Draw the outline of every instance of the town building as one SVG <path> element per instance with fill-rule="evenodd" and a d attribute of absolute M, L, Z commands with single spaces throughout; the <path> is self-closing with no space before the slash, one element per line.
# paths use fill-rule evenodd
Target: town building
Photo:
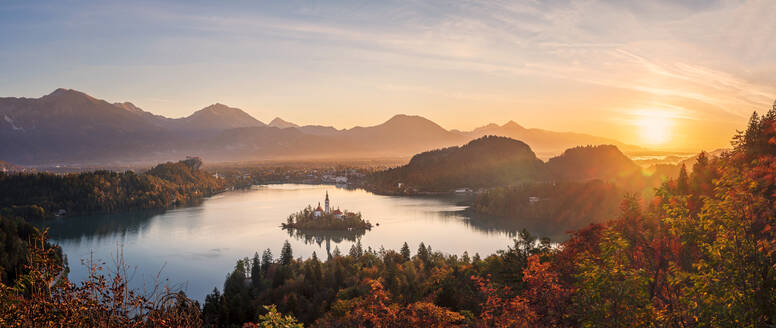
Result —
<path fill-rule="evenodd" d="M 327 191 L 326 193 L 323 208 L 319 202 L 317 207 L 313 211 L 313 217 L 320 217 L 331 214 L 338 219 L 343 220 L 345 214 L 342 210 L 337 209 L 333 211 L 331 210 L 330 199 Z"/>

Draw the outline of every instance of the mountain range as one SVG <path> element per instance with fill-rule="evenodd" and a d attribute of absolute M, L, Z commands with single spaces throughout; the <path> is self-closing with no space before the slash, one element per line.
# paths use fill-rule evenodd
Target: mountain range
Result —
<path fill-rule="evenodd" d="M 539 154 L 557 154 L 568 148 L 581 145 L 612 144 L 624 150 L 633 150 L 638 148 L 609 139 L 584 134 L 525 128 L 511 121 L 503 125 L 490 124 L 471 131 L 448 130 L 421 116 L 397 115 L 379 125 L 346 129 L 315 125 L 300 126 L 277 117 L 267 125 L 242 110 L 217 103 L 206 107 L 184 118 L 169 118 L 146 111 L 129 102 L 111 103 L 72 89 L 58 89 L 50 94 L 37 98 L 0 97 L 0 160 L 26 165 L 71 164 L 145 163 L 176 159 L 189 155 L 199 156 L 208 161 L 228 161 L 286 159 L 319 159 L 408 157 L 421 151 L 458 145 L 486 135 L 498 135 L 520 140 L 530 145 Z"/>

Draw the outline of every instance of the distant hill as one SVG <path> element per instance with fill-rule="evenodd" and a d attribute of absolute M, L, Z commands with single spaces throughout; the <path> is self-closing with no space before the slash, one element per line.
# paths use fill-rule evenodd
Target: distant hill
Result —
<path fill-rule="evenodd" d="M 381 124 L 340 130 L 330 126 L 310 125 L 303 127 L 276 117 L 268 126 L 240 109 L 216 103 L 182 118 L 169 118 L 146 111 L 129 102 L 110 103 L 75 90 L 59 89 L 41 98 L 0 98 L 0 159 L 24 165 L 70 164 L 95 166 L 134 163 L 138 164 L 172 160 L 189 155 L 199 156 L 210 162 L 245 160 L 286 159 L 401 158 L 427 150 L 462 145 L 485 134 L 508 136 L 525 142 L 545 154 L 555 154 L 561 151 L 559 147 L 590 144 L 610 140 L 581 134 L 561 133 L 535 129 L 526 129 L 513 122 L 500 126 L 493 124 L 468 132 L 447 130 L 430 120 L 419 116 L 396 115 Z"/>
<path fill-rule="evenodd" d="M 578 146 L 608 144 L 615 145 L 621 149 L 626 151 L 642 149 L 640 147 L 624 144 L 615 140 L 586 134 L 569 132 L 558 132 L 532 128 L 526 128 L 518 124 L 513 121 L 509 121 L 503 125 L 491 124 L 467 132 L 463 131 L 456 131 L 460 134 L 472 138 L 478 138 L 485 135 L 494 135 L 507 137 L 522 141 L 532 146 L 535 150 L 539 149 L 542 154 L 556 154 L 566 149 Z"/>
<path fill-rule="evenodd" d="M 330 126 L 312 125 L 306 125 L 308 126 L 297 127 L 301 132 L 312 135 L 321 136 L 330 136 L 339 134 L 343 130 L 338 130 L 335 128 Z"/>
<path fill-rule="evenodd" d="M 674 177 L 676 172 L 671 168 L 658 167 L 648 170 L 644 170 L 625 155 L 614 145 L 607 145 L 576 147 L 567 150 L 561 155 L 544 162 L 538 159 L 528 145 L 520 141 L 505 137 L 485 136 L 460 147 L 452 147 L 421 153 L 413 157 L 409 164 L 373 174 L 370 178 L 367 188 L 373 191 L 390 194 L 433 192 L 448 192 L 458 188 L 474 188 L 508 186 L 534 182 L 582 182 L 594 180 L 613 182 L 627 191 L 649 191 L 660 184 L 664 179 Z"/>
<path fill-rule="evenodd" d="M 502 185 L 534 180 L 544 176 L 543 163 L 535 155 L 529 146 L 523 142 L 504 137 L 487 136 L 472 141 L 461 147 L 452 147 L 416 154 L 407 165 L 377 173 L 370 177 L 370 188 L 379 192 L 391 193 L 416 192 L 414 191 L 443 192 L 462 187 L 476 188 Z"/>
<path fill-rule="evenodd" d="M 224 130 L 234 128 L 252 127 L 261 126 L 266 126 L 266 124 L 254 118 L 240 109 L 231 107 L 218 103 L 216 103 L 200 110 L 187 117 L 180 119 L 180 123 L 185 129 L 206 130 Z"/>
<path fill-rule="evenodd" d="M 342 131 L 340 135 L 341 139 L 361 143 L 368 146 L 360 150 L 377 155 L 396 156 L 412 154 L 430 149 L 466 143 L 468 139 L 448 131 L 437 124 L 425 118 L 418 116 L 403 115 L 399 114 L 379 125 L 368 127 L 355 127 L 351 129 Z"/>
<path fill-rule="evenodd" d="M 298 125 L 284 120 L 279 117 L 274 118 L 269 124 L 270 127 L 285 128 L 299 127 Z"/>
<path fill-rule="evenodd" d="M 601 145 L 593 146 L 575 147 L 567 150 L 561 155 L 550 159 L 547 163 L 547 170 L 554 179 L 567 181 L 597 179 L 610 180 L 630 176 L 642 169 L 625 155 L 615 145 Z"/>

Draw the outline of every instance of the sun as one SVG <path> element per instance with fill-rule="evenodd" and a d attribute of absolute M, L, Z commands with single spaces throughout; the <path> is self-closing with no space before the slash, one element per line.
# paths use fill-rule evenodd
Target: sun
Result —
<path fill-rule="evenodd" d="M 671 140 L 672 134 L 673 122 L 672 118 L 666 116 L 659 113 L 642 113 L 638 119 L 637 117 L 636 124 L 640 130 L 640 134 L 642 141 L 646 144 L 656 146 L 665 144 Z"/>

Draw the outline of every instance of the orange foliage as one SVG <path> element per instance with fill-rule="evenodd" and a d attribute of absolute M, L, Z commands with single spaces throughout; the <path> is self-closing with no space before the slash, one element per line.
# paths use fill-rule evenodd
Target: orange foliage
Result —
<path fill-rule="evenodd" d="M 343 305 L 350 308 L 344 317 L 338 318 L 326 317 L 316 322 L 317 326 L 390 328 L 397 327 L 426 327 L 437 328 L 458 326 L 464 318 L 461 314 L 451 311 L 428 302 L 419 302 L 411 303 L 403 307 L 396 303 L 391 303 L 389 295 L 384 289 L 382 284 L 376 280 L 367 279 L 364 283 L 370 287 L 370 292 L 362 298 L 354 302 L 340 301 L 338 305 Z"/>

